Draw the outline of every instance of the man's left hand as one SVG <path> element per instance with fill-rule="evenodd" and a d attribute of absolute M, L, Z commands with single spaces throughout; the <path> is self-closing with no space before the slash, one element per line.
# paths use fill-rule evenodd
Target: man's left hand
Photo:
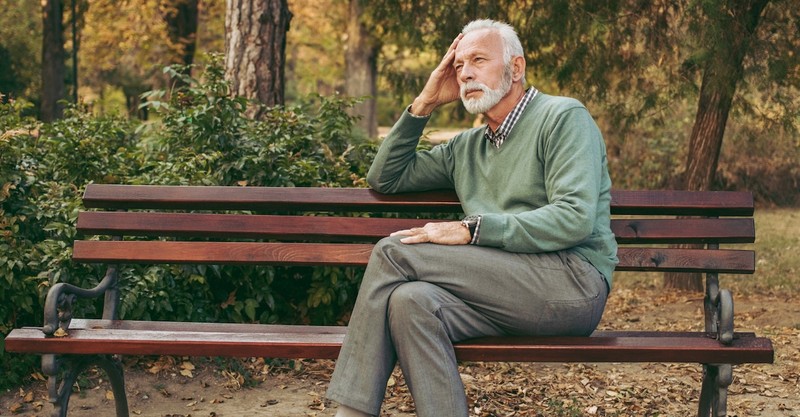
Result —
<path fill-rule="evenodd" d="M 423 243 L 432 243 L 448 245 L 463 245 L 468 244 L 471 240 L 469 229 L 465 227 L 459 222 L 437 222 L 435 223 L 427 223 L 424 227 L 401 230 L 393 233 L 389 236 L 408 236 L 401 239 L 402 243 L 410 244 Z"/>

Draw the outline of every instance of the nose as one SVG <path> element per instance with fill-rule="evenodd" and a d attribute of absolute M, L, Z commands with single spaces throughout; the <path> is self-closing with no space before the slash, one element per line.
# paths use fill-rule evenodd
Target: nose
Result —
<path fill-rule="evenodd" d="M 459 78 L 462 83 L 467 82 L 474 80 L 474 74 L 472 70 L 470 65 L 466 63 L 464 63 L 461 68 L 460 71 Z"/>

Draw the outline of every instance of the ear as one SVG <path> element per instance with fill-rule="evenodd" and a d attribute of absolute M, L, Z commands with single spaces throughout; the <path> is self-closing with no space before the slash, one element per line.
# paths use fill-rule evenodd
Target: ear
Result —
<path fill-rule="evenodd" d="M 524 56 L 516 56 L 512 58 L 512 81 L 516 82 L 524 78 L 526 66 L 526 62 Z"/>

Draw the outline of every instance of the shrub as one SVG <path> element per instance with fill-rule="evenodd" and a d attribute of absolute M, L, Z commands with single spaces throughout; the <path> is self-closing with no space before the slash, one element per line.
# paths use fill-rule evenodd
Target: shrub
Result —
<path fill-rule="evenodd" d="M 64 119 L 45 125 L 23 116 L 26 106 L 19 103 L 0 104 L 0 331 L 3 335 L 16 326 L 41 324 L 44 298 L 48 288 L 56 282 L 68 282 L 87 289 L 95 286 L 103 274 L 102 267 L 71 264 L 70 258 L 81 194 L 87 183 L 171 184 L 261 186 L 360 186 L 375 148 L 366 139 L 352 135 L 353 118 L 345 112 L 355 101 L 339 97 L 310 96 L 297 105 L 270 108 L 262 120 L 247 119 L 244 114 L 247 101 L 229 95 L 218 59 L 211 59 L 200 80 L 186 77 L 177 68 L 165 70 L 173 77 L 185 77 L 183 87 L 170 92 L 156 91 L 145 94 L 147 104 L 160 119 L 138 125 L 117 116 L 95 116 L 80 108 L 67 109 Z M 330 323 L 338 320 L 349 308 L 361 277 L 358 269 L 330 269 L 186 265 L 129 266 L 122 270 L 121 317 L 131 319 L 186 320 L 209 321 Z M 17 384 L 33 367 L 34 356 L 19 360 L 4 353 L 0 360 L 0 370 L 6 376 L 0 384 Z M 100 300 L 78 302 L 76 315 L 100 316 Z"/>

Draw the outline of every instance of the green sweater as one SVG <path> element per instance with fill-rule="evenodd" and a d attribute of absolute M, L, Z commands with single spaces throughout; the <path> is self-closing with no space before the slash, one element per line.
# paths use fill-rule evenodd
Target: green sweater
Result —
<path fill-rule="evenodd" d="M 482 216 L 477 244 L 513 252 L 536 253 L 569 249 L 577 253 L 593 265 L 611 283 L 613 270 L 617 262 L 617 245 L 610 227 L 610 197 L 611 182 L 608 172 L 605 146 L 601 133 L 585 107 L 574 99 L 551 96 L 539 93 L 528 105 L 502 145 L 499 149 L 484 139 L 485 126 L 464 131 L 447 142 L 427 151 L 416 152 L 416 148 L 428 119 L 414 117 L 406 110 L 384 140 L 368 173 L 367 180 L 372 188 L 381 193 L 392 193 L 455 188 L 465 214 L 478 214 Z"/>

